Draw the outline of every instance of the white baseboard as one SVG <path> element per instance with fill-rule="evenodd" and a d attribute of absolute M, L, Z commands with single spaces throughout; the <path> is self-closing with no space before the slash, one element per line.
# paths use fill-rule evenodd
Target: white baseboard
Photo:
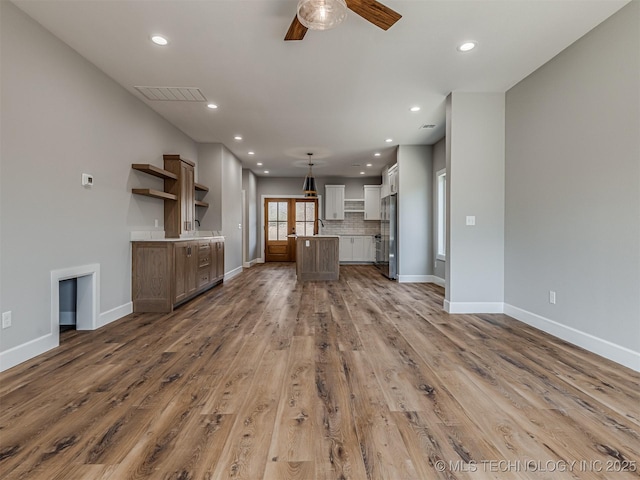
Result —
<path fill-rule="evenodd" d="M 504 308 L 504 313 L 522 322 L 589 351 L 627 367 L 640 372 L 640 352 L 635 351 L 565 325 L 559 323 L 552 320 L 533 313 L 505 303 Z"/>
<path fill-rule="evenodd" d="M 265 263 L 265 262 L 264 258 L 258 258 L 257 261 L 257 263 L 261 263 L 261 264 Z"/>
<path fill-rule="evenodd" d="M 445 281 L 439 277 L 432 275 L 398 275 L 398 283 L 432 283 L 445 287 Z"/>
<path fill-rule="evenodd" d="M 46 352 L 54 348 L 58 347 L 58 336 L 51 333 L 17 346 L 0 353 L 0 372 L 6 370 Z"/>
<path fill-rule="evenodd" d="M 59 335 L 57 333 L 51 333 L 12 348 L 0 353 L 0 372 L 8 369 L 33 358 L 59 346 Z M 129 302 L 123 305 L 102 313 L 98 317 L 98 322 L 97 329 L 133 312 L 133 303 Z"/>
<path fill-rule="evenodd" d="M 486 313 L 503 313 L 504 309 L 504 304 L 501 302 L 452 302 L 445 300 L 444 305 L 444 310 L 451 314 L 463 314 Z"/>
<path fill-rule="evenodd" d="M 243 262 L 243 267 L 246 268 L 250 268 L 258 263 L 259 263 L 259 259 L 254 259 L 249 262 Z"/>
<path fill-rule="evenodd" d="M 224 274 L 224 281 L 227 281 L 241 274 L 243 270 L 243 269 L 242 265 Z"/>
<path fill-rule="evenodd" d="M 398 283 L 430 283 L 432 275 L 402 275 L 398 274 L 397 279 Z"/>
<path fill-rule="evenodd" d="M 128 303 L 112 309 L 108 311 L 101 313 L 98 318 L 98 328 L 104 326 L 132 313 L 133 311 L 133 302 L 128 302 Z"/>

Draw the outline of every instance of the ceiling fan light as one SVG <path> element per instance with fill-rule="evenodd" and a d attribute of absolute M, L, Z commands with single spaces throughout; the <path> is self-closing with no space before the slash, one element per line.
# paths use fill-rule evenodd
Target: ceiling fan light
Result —
<path fill-rule="evenodd" d="M 297 8 L 297 16 L 300 23 L 309 29 L 316 30 L 328 30 L 338 25 L 346 18 L 347 12 L 347 6 L 344 0 L 299 0 Z"/>

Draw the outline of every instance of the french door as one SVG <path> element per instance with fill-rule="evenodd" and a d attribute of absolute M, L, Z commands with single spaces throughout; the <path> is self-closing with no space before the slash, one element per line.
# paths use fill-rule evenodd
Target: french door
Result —
<path fill-rule="evenodd" d="M 315 235 L 318 230 L 318 198 L 265 198 L 265 262 L 290 262 L 295 261 L 295 235 Z"/>

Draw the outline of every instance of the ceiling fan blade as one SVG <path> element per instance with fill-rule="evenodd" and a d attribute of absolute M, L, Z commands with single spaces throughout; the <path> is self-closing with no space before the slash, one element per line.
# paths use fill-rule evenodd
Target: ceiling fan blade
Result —
<path fill-rule="evenodd" d="M 306 27 L 300 23 L 296 15 L 293 20 L 286 35 L 284 39 L 285 41 L 298 40 L 302 40 L 307 32 L 307 27 Z"/>
<path fill-rule="evenodd" d="M 346 0 L 348 8 L 368 21 L 384 30 L 387 30 L 397 22 L 402 16 L 398 13 L 375 0 Z"/>

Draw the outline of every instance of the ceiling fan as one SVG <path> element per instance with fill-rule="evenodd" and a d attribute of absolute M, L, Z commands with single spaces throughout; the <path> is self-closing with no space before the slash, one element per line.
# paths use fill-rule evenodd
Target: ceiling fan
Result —
<path fill-rule="evenodd" d="M 299 0 L 297 12 L 284 39 L 285 41 L 302 40 L 309 28 L 321 30 L 331 28 L 341 22 L 346 14 L 345 6 L 366 20 L 386 31 L 400 19 L 401 15 L 390 8 L 375 0 Z M 324 22 L 324 18 L 331 15 L 335 16 L 332 23 Z M 308 13 L 309 17 L 305 19 Z"/>

